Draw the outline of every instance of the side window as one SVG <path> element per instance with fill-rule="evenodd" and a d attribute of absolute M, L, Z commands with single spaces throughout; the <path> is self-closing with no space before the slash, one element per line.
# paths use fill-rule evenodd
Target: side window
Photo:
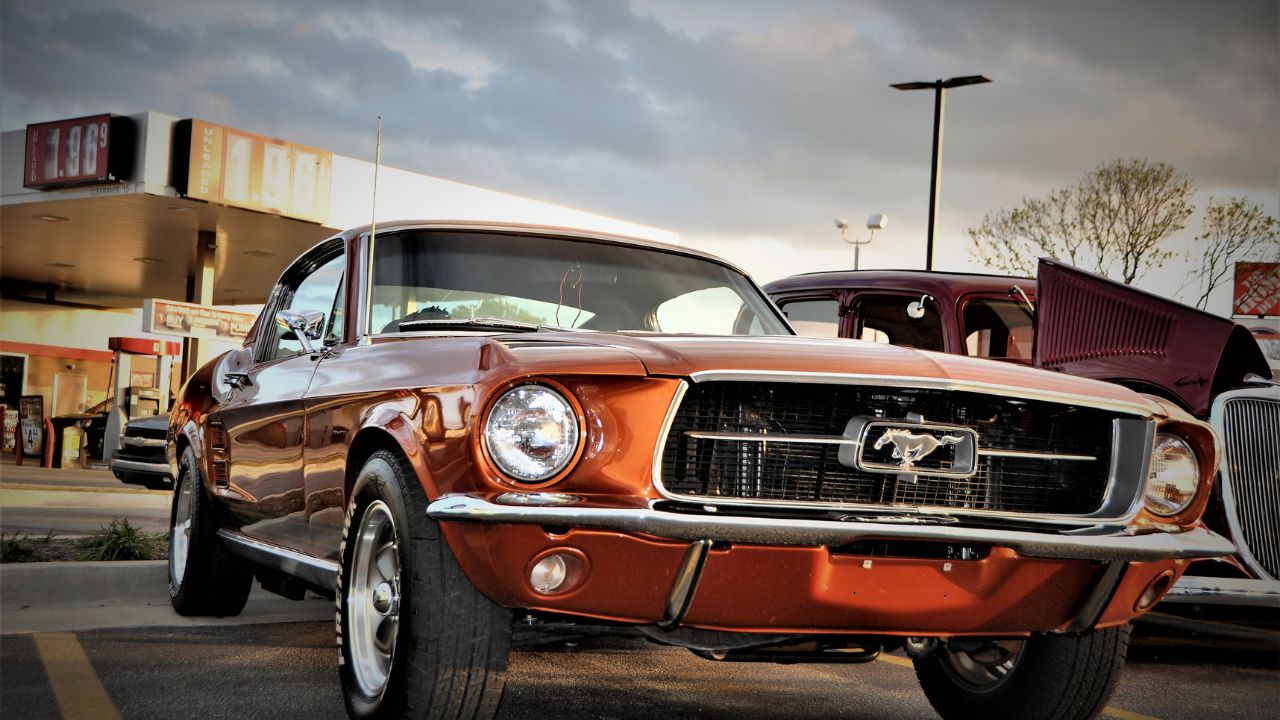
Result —
<path fill-rule="evenodd" d="M 931 300 L 925 303 L 923 316 L 916 318 L 910 317 L 907 307 L 913 302 L 920 301 L 920 296 L 893 295 L 889 296 L 866 296 L 858 304 L 858 335 L 860 339 L 894 344 L 923 350 L 944 351 L 944 337 L 941 319 L 935 303 Z"/>
<path fill-rule="evenodd" d="M 1030 361 L 1033 337 L 1032 318 L 1021 304 L 1014 301 L 991 299 L 978 299 L 968 302 L 964 307 L 963 318 L 967 352 L 970 356 L 993 358 L 1003 358 Z"/>
<path fill-rule="evenodd" d="M 287 293 L 284 301 L 276 310 L 286 309 L 297 311 L 320 311 L 326 314 L 325 336 L 341 337 L 341 302 L 339 298 L 345 265 L 343 255 L 339 254 L 303 278 Z M 275 341 L 264 360 L 272 360 L 291 356 L 303 352 L 303 344 L 290 332 L 283 331 L 274 321 L 274 317 L 266 319 L 272 323 Z"/>
<path fill-rule="evenodd" d="M 801 336 L 824 338 L 835 338 L 839 336 L 839 328 L 840 322 L 838 301 L 833 298 L 788 301 L 780 306 L 787 316 L 790 323 Z"/>

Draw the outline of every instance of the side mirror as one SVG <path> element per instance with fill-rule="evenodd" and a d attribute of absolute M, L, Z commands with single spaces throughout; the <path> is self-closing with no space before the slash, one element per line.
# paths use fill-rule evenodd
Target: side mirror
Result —
<path fill-rule="evenodd" d="M 925 302 L 935 300 L 932 296 L 926 294 L 922 296 L 920 300 L 911 302 L 908 306 L 906 311 L 909 318 L 916 320 L 923 318 L 926 312 L 925 307 Z"/>
<path fill-rule="evenodd" d="M 314 354 L 316 351 L 311 341 L 321 339 L 325 315 L 322 311 L 301 311 L 281 310 L 276 313 L 276 321 L 278 326 L 285 331 L 284 337 L 288 338 L 291 332 L 295 339 L 299 340 L 308 354 Z"/>

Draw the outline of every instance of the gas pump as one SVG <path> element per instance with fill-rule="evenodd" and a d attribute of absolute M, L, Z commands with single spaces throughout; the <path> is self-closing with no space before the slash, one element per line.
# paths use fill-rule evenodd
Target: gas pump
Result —
<path fill-rule="evenodd" d="M 114 373 L 111 407 L 108 414 L 103 447 L 103 462 L 110 462 L 118 449 L 125 424 L 132 418 L 163 414 L 168 411 L 168 402 L 170 382 L 170 364 L 168 358 L 181 354 L 181 343 L 135 338 L 111 337 L 107 346 L 114 352 Z M 158 358 L 153 387 L 129 385 L 132 374 L 132 361 L 135 356 L 154 356 Z"/>

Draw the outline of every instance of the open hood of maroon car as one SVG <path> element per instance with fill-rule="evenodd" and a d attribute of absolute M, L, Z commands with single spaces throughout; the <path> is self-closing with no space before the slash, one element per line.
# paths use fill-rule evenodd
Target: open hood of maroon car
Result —
<path fill-rule="evenodd" d="M 1033 362 L 1037 366 L 1095 379 L 1110 380 L 1176 399 L 1198 416 L 1207 417 L 1212 396 L 1243 383 L 1243 377 L 1253 372 L 1268 378 L 1271 371 L 1260 348 L 1247 330 L 1231 321 L 1050 259 L 1041 259 L 1037 276 L 1037 300 Z"/>

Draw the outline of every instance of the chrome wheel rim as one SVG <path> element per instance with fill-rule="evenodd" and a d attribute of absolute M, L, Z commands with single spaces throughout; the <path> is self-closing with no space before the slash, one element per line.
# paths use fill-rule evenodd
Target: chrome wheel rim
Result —
<path fill-rule="evenodd" d="M 169 563 L 170 575 L 176 587 L 180 586 L 184 578 L 189 550 L 194 507 L 191 476 L 188 475 L 182 479 L 175 498 L 175 507 L 173 521 L 170 533 Z"/>
<path fill-rule="evenodd" d="M 984 691 L 994 689 L 1007 680 L 1022 656 L 1024 641 L 1018 640 L 1004 640 L 994 642 L 974 651 L 952 650 L 947 651 L 944 665 L 949 675 L 962 684 L 975 690 Z"/>
<path fill-rule="evenodd" d="M 379 699 L 386 688 L 392 665 L 398 632 L 400 595 L 400 564 L 394 519 L 388 505 L 376 499 L 365 511 L 352 541 L 351 569 L 345 600 L 347 611 L 349 639 L 349 655 L 355 680 L 364 696 Z"/>

